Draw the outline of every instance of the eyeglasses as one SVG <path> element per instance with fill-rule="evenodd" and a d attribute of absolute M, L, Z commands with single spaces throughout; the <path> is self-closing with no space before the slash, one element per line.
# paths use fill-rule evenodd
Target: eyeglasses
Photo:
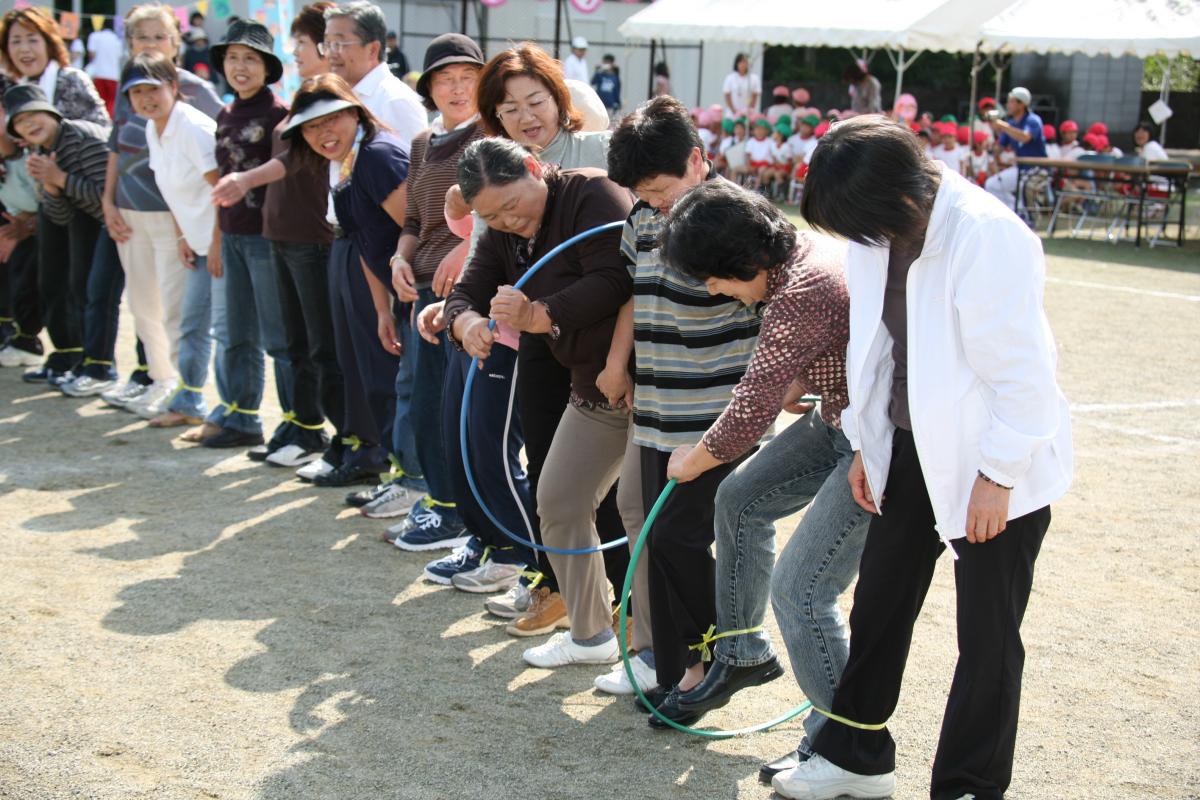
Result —
<path fill-rule="evenodd" d="M 363 45 L 364 43 L 360 41 L 325 41 L 317 45 L 319 53 L 324 57 L 330 54 L 339 54 L 347 48 L 355 46 Z"/>
<path fill-rule="evenodd" d="M 523 104 L 512 102 L 504 104 L 497 109 L 497 115 L 501 120 L 510 121 L 518 119 L 526 112 L 535 115 L 544 109 L 550 98 L 548 94 L 539 94 L 531 97 L 527 103 Z"/>
<path fill-rule="evenodd" d="M 158 34 L 156 35 L 136 35 L 132 37 L 133 41 L 140 44 L 159 44 L 170 40 L 172 38 L 165 34 Z"/>

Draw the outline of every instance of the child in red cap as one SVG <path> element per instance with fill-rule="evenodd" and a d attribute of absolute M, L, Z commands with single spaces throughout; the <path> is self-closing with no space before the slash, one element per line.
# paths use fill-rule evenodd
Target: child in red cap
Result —
<path fill-rule="evenodd" d="M 963 173 L 967 178 L 975 180 L 979 186 L 983 186 L 988 176 L 991 163 L 991 158 L 987 148 L 988 137 L 985 131 L 976 131 L 973 137 L 972 148 L 963 161 Z"/>
<path fill-rule="evenodd" d="M 1057 159 L 1061 157 L 1061 152 L 1060 147 L 1057 141 L 1058 134 L 1055 128 L 1052 124 L 1047 123 L 1043 125 L 1043 133 L 1046 145 L 1047 158 Z"/>

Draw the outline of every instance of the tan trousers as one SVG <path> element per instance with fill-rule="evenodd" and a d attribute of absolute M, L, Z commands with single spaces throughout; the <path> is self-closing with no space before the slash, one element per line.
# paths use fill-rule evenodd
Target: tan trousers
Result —
<path fill-rule="evenodd" d="M 632 548 L 644 522 L 638 448 L 632 444 L 632 426 L 627 412 L 584 408 L 568 405 L 558 426 L 539 481 L 537 500 L 543 544 L 560 548 L 596 547 L 601 542 L 595 526 L 596 510 L 619 476 L 617 506 Z M 548 554 L 571 620 L 571 635 L 576 640 L 590 639 L 612 625 L 612 611 L 602 555 L 598 552 L 578 555 Z M 646 556 L 637 564 L 632 591 L 632 645 L 636 650 L 649 649 L 652 645 L 650 628 Z"/>
<path fill-rule="evenodd" d="M 144 212 L 121 208 L 121 213 L 132 232 L 130 240 L 116 245 L 126 277 L 125 296 L 134 319 L 135 330 L 144 347 L 150 377 L 155 382 L 171 380 L 176 374 L 175 366 L 178 354 L 183 297 L 187 282 L 188 270 L 179 259 L 175 229 L 170 212 Z"/>

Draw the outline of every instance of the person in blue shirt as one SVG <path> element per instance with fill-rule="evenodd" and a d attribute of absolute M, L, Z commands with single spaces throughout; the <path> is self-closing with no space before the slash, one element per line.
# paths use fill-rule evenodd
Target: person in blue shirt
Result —
<path fill-rule="evenodd" d="M 1047 155 L 1042 119 L 1030 110 L 1032 100 L 1030 91 L 1023 87 L 1015 87 L 1009 92 L 1006 104 L 1008 118 L 991 120 L 991 124 L 997 135 L 998 147 L 1013 149 L 1017 158 L 1026 157 L 1043 157 Z M 1019 175 L 1019 168 L 1015 164 L 998 172 L 986 180 L 985 189 L 1016 211 L 1015 201 Z"/>
<path fill-rule="evenodd" d="M 615 57 L 610 54 L 606 54 L 594 73 L 590 84 L 595 90 L 611 116 L 615 117 L 620 108 L 621 102 L 621 90 L 619 69 L 615 64 Z"/>

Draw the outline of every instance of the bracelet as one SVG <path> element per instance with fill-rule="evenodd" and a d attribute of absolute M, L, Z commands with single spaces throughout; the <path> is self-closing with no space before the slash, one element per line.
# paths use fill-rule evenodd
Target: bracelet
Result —
<path fill-rule="evenodd" d="M 1014 488 L 1010 486 L 1005 486 L 992 479 L 982 472 L 982 470 L 978 470 L 978 476 L 985 482 L 1007 491 L 1010 491 Z"/>
<path fill-rule="evenodd" d="M 407 259 L 399 253 L 394 253 L 389 259 L 388 263 L 389 267 L 393 267 L 397 260 L 405 261 L 407 264 Z"/>

